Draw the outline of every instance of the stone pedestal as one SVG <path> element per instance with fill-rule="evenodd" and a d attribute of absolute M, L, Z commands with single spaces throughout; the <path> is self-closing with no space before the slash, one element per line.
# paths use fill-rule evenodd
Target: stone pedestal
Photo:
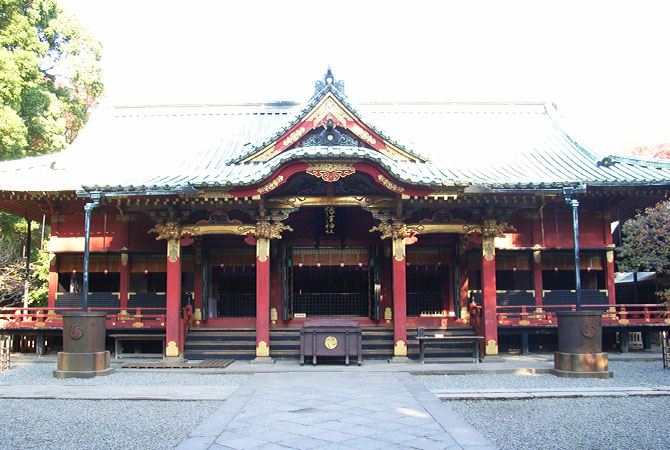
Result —
<path fill-rule="evenodd" d="M 554 353 L 554 368 L 550 373 L 562 377 L 587 378 L 609 378 L 614 375 L 608 368 L 608 354 L 602 352 L 602 313 L 598 311 L 580 311 L 576 312 L 557 312 L 558 322 L 558 331 L 559 351 Z"/>
<path fill-rule="evenodd" d="M 113 369 L 109 367 L 110 363 L 110 352 L 105 350 L 106 318 L 106 312 L 92 312 L 71 311 L 63 313 L 63 351 L 57 354 L 57 370 L 52 371 L 55 378 L 88 378 L 113 374 Z"/>

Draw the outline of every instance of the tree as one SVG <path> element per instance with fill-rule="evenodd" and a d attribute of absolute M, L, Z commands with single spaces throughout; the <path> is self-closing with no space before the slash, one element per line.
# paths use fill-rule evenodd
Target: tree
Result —
<path fill-rule="evenodd" d="M 0 159 L 12 159 L 48 153 L 62 149 L 74 139 L 87 120 L 89 112 L 103 91 L 101 79 L 100 58 L 101 44 L 90 37 L 73 16 L 66 13 L 55 0 L 0 0 Z"/>
<path fill-rule="evenodd" d="M 623 233 L 621 246 L 618 250 L 619 258 L 619 270 L 636 272 L 642 270 L 653 271 L 661 274 L 670 271 L 670 200 L 659 202 L 656 206 L 645 209 L 644 213 L 639 213 L 633 218 L 624 223 L 622 229 Z M 656 293 L 670 306 L 670 289 Z"/>

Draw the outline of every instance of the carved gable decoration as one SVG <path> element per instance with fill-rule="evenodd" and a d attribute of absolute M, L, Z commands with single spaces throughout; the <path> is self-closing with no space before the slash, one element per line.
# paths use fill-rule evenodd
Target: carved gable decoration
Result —
<path fill-rule="evenodd" d="M 421 158 L 381 134 L 361 119 L 357 111 L 350 105 L 343 92 L 344 84 L 340 81 L 335 81 L 330 69 L 322 80 L 316 83 L 315 94 L 298 116 L 289 126 L 277 132 L 273 137 L 258 145 L 254 146 L 252 151 L 240 158 L 239 162 L 261 162 L 269 160 L 296 146 L 307 148 L 315 146 L 363 146 L 374 149 L 396 161 L 423 161 Z"/>

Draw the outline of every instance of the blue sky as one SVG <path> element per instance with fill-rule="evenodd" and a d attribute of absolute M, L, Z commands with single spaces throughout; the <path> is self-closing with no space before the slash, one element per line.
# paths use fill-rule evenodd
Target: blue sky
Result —
<path fill-rule="evenodd" d="M 220 103 L 282 100 L 307 101 L 316 81 L 330 64 L 337 78 L 345 80 L 348 96 L 355 101 L 554 101 L 574 131 L 601 153 L 613 153 L 637 145 L 670 142 L 670 103 L 667 19 L 670 7 L 664 2 L 507 1 L 503 2 L 395 1 L 228 1 L 200 0 L 196 2 L 144 0 L 91 1 L 60 0 L 103 43 L 104 73 L 108 104 Z"/>

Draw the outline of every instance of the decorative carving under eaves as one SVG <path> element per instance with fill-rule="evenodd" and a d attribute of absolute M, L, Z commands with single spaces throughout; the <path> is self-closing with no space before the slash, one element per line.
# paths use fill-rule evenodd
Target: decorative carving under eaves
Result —
<path fill-rule="evenodd" d="M 448 224 L 452 223 L 457 224 L 464 224 L 467 222 L 463 219 L 459 218 L 454 218 L 453 214 L 449 211 L 436 211 L 430 219 L 426 218 L 420 221 L 421 224 Z"/>
<path fill-rule="evenodd" d="M 219 189 L 220 190 L 211 190 L 201 191 L 198 195 L 198 197 L 209 200 L 229 199 L 235 197 L 227 191 Z"/>
<path fill-rule="evenodd" d="M 156 240 L 169 239 L 167 240 L 181 239 L 181 225 L 177 222 L 173 221 L 169 221 L 164 223 L 158 223 L 152 228 L 147 233 L 157 233 Z"/>
<path fill-rule="evenodd" d="M 254 233 L 257 239 L 282 239 L 281 233 L 284 231 L 294 231 L 291 227 L 280 222 L 259 221 L 256 225 Z"/>
<path fill-rule="evenodd" d="M 309 138 L 303 143 L 303 147 L 320 146 L 358 146 L 357 142 L 349 136 L 340 132 L 335 128 L 333 119 L 328 118 L 326 128 L 320 133 Z"/>
<path fill-rule="evenodd" d="M 280 175 L 276 177 L 276 178 L 265 185 L 258 188 L 257 191 L 261 194 L 263 194 L 271 191 L 277 187 L 284 179 L 285 178 L 281 175 Z"/>
<path fill-rule="evenodd" d="M 494 219 L 484 219 L 482 226 L 481 232 L 483 239 L 499 237 L 504 237 L 505 232 L 512 232 L 517 230 L 513 227 L 505 222 Z"/>
<path fill-rule="evenodd" d="M 339 179 L 355 173 L 355 168 L 349 164 L 325 163 L 320 164 L 313 164 L 308 166 L 306 172 L 329 183 L 338 181 Z"/>
<path fill-rule="evenodd" d="M 399 239 L 403 239 L 421 233 L 423 227 L 420 225 L 408 225 L 399 220 L 395 220 L 383 219 L 378 225 L 369 230 L 372 232 L 377 231 L 381 233 L 381 239 L 386 239 L 391 238 L 396 240 Z"/>
<path fill-rule="evenodd" d="M 400 193 L 404 191 L 404 187 L 402 187 L 394 183 L 383 175 L 379 174 L 378 177 L 379 182 L 387 188 L 392 191 Z"/>
<path fill-rule="evenodd" d="M 198 222 L 198 224 L 241 224 L 242 222 L 236 219 L 231 220 L 227 214 L 222 212 L 217 212 L 212 214 L 211 214 L 207 221 Z"/>

